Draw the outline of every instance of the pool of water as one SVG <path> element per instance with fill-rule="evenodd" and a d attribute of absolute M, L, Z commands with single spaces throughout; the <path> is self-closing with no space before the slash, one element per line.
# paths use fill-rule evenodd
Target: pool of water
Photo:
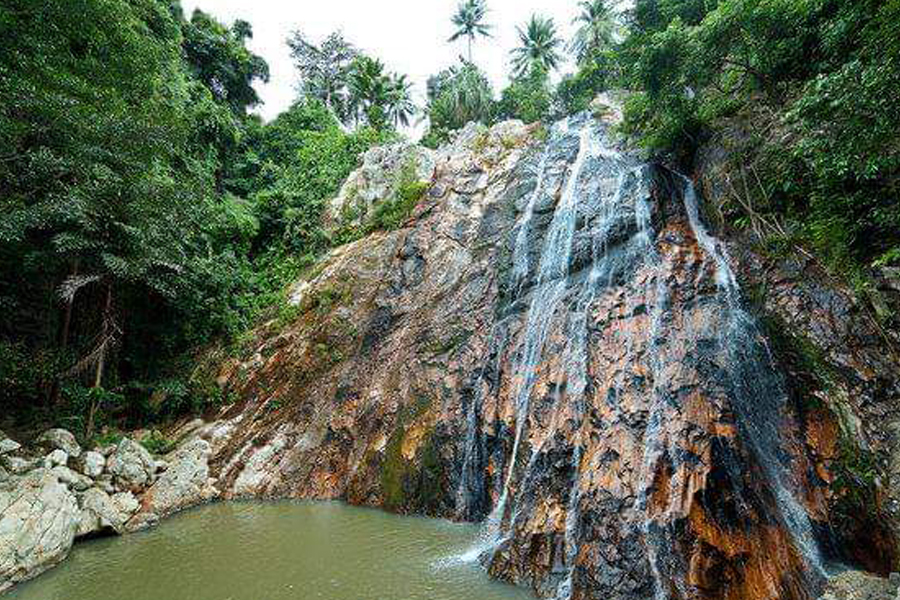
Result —
<path fill-rule="evenodd" d="M 14 590 L 7 598 L 19 600 L 521 600 L 534 599 L 528 591 L 491 580 L 477 564 L 456 559 L 476 539 L 477 526 L 417 517 L 405 517 L 335 503 L 279 502 L 275 503 L 223 503 L 206 506 L 177 515 L 151 531 L 120 537 L 101 539 L 78 544 L 64 564 Z"/>

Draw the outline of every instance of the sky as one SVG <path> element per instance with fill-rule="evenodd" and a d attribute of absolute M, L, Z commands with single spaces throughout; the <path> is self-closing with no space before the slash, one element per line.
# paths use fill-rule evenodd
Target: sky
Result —
<path fill-rule="evenodd" d="M 269 84 L 257 84 L 257 90 L 264 104 L 255 110 L 268 120 L 287 108 L 295 98 L 296 77 L 285 39 L 297 28 L 317 44 L 332 31 L 341 30 L 346 38 L 364 52 L 382 60 L 390 71 L 407 74 L 414 84 L 414 99 L 420 107 L 424 102 L 427 77 L 457 62 L 459 55 L 467 52 L 464 40 L 451 44 L 446 41 L 454 31 L 450 19 L 457 7 L 457 0 L 270 0 L 181 0 L 187 17 L 198 7 L 229 25 L 238 17 L 251 23 L 254 32 L 249 47 L 269 63 L 271 74 Z M 552 17 L 561 36 L 568 41 L 574 29 L 572 22 L 577 13 L 577 0 L 488 0 L 488 22 L 494 25 L 492 38 L 480 38 L 473 48 L 473 60 L 488 73 L 496 94 L 505 85 L 509 71 L 509 51 L 519 44 L 515 26 L 522 26 L 534 12 Z"/>

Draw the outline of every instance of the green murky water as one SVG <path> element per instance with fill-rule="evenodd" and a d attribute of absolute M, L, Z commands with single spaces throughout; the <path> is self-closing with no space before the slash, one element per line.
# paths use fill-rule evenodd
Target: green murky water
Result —
<path fill-rule="evenodd" d="M 149 532 L 77 544 L 67 562 L 9 594 L 10 600 L 486 600 L 524 600 L 534 598 L 524 590 L 490 580 L 478 565 L 454 560 L 474 539 L 478 530 L 474 526 L 416 517 L 404 517 L 333 503 L 280 503 L 225 503 L 205 506 L 174 517 Z"/>

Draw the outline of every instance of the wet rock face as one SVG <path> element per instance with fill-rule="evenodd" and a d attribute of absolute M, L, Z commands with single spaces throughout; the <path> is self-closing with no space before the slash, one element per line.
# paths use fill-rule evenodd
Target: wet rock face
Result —
<path fill-rule="evenodd" d="M 860 331 L 834 288 L 778 265 L 766 293 L 757 295 L 759 257 L 739 242 L 725 245 L 704 230 L 690 182 L 637 159 L 610 142 L 603 125 L 582 117 L 543 131 L 508 122 L 489 130 L 470 127 L 436 156 L 432 184 L 407 228 L 368 237 L 334 251 L 296 293 L 295 319 L 265 324 L 242 355 L 223 362 L 216 379 L 240 400 L 198 434 L 210 442 L 210 475 L 224 496 L 339 498 L 358 504 L 493 523 L 494 543 L 481 557 L 493 576 L 533 587 L 541 596 L 579 599 L 668 597 L 672 598 L 799 599 L 816 597 L 823 586 L 822 567 L 840 561 L 885 573 L 896 556 L 893 530 L 875 517 L 848 528 L 838 524 L 848 492 L 839 483 L 857 467 L 840 453 L 845 428 L 854 422 L 872 448 L 889 450 L 891 439 L 874 419 L 897 400 L 898 362 L 879 349 L 878 337 Z M 811 342 L 837 370 L 832 385 L 813 389 L 791 346 L 778 343 L 765 316 L 773 313 Z M 868 514 L 880 515 L 891 493 L 874 483 Z M 803 402 L 804 390 L 815 392 L 820 402 Z M 829 306 L 827 313 L 809 310 L 818 303 Z"/>

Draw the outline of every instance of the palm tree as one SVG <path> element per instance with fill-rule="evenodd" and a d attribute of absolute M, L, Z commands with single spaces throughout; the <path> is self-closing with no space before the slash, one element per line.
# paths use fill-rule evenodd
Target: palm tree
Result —
<path fill-rule="evenodd" d="M 517 27 L 518 34 L 522 45 L 512 50 L 514 74 L 518 77 L 524 76 L 530 71 L 536 68 L 542 69 L 548 72 L 558 67 L 561 57 L 558 48 L 564 43 L 558 36 L 553 19 L 533 14 L 524 31 L 521 27 Z"/>
<path fill-rule="evenodd" d="M 377 129 L 382 129 L 389 123 L 407 125 L 416 109 L 412 101 L 411 89 L 412 85 L 407 79 L 406 75 L 386 74 L 384 64 L 379 60 L 365 56 L 361 56 L 354 60 L 350 70 L 348 85 L 349 97 L 348 102 L 350 115 L 356 124 L 363 118 L 371 126 Z"/>
<path fill-rule="evenodd" d="M 451 19 L 456 28 L 454 34 L 449 38 L 448 42 L 454 42 L 463 37 L 467 37 L 468 47 L 468 61 L 472 62 L 472 44 L 477 36 L 491 37 L 490 30 L 492 26 L 483 22 L 487 12 L 485 0 L 463 0 L 459 5 L 456 13 Z"/>
<path fill-rule="evenodd" d="M 384 73 L 384 64 L 379 60 L 364 56 L 360 56 L 353 61 L 350 71 L 348 83 L 349 99 L 348 97 L 349 112 L 354 122 L 358 123 L 361 118 L 365 118 L 372 127 L 379 128 L 383 127 L 386 121 L 385 107 L 388 98 L 390 83 L 389 76 Z"/>
<path fill-rule="evenodd" d="M 408 81 L 406 75 L 391 75 L 387 100 L 387 109 L 388 117 L 395 127 L 399 125 L 408 126 L 411 118 L 416 112 L 416 108 L 412 100 L 412 96 L 411 91 L 412 83 Z"/>
<path fill-rule="evenodd" d="M 617 30 L 617 25 L 614 12 L 605 0 L 583 0 L 578 4 L 582 11 L 573 22 L 578 28 L 568 48 L 575 54 L 577 62 L 581 65 L 587 62 L 599 52 L 610 48 L 614 44 Z"/>
<path fill-rule="evenodd" d="M 464 61 L 460 66 L 453 66 L 430 78 L 427 83 L 429 104 L 428 110 L 433 123 L 436 119 L 452 129 L 460 128 L 471 121 L 489 121 L 494 103 L 492 91 L 489 80 L 474 64 Z"/>

